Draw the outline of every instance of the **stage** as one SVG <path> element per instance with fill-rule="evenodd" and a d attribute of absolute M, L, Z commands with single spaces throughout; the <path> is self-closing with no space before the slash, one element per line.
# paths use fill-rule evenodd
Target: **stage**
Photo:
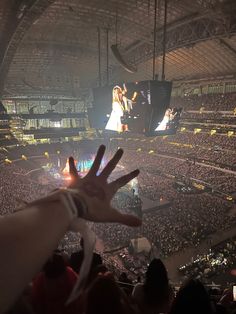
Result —
<path fill-rule="evenodd" d="M 168 208 L 166 207 L 170 206 L 170 202 L 166 200 L 158 201 L 154 201 L 144 197 L 140 197 L 142 201 L 142 210 L 143 214 L 151 212 L 161 210 L 159 209 Z"/>
<path fill-rule="evenodd" d="M 152 212 L 157 211 L 161 209 L 166 208 L 171 204 L 169 201 L 164 199 L 160 201 L 156 200 L 155 201 L 139 195 L 140 200 L 141 198 L 142 204 L 142 212 L 143 214 Z M 122 194 L 124 194 L 132 198 L 133 196 L 132 192 L 125 187 L 126 188 L 122 188 L 120 192 L 117 192 Z"/>

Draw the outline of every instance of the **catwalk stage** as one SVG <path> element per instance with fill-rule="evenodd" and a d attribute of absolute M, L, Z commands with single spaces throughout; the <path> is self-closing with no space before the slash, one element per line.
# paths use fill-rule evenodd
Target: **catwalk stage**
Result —
<path fill-rule="evenodd" d="M 154 201 L 144 197 L 141 197 L 142 203 L 142 210 L 143 214 L 151 212 L 160 210 L 161 209 L 166 208 L 170 206 L 170 202 L 166 200 L 158 201 Z"/>

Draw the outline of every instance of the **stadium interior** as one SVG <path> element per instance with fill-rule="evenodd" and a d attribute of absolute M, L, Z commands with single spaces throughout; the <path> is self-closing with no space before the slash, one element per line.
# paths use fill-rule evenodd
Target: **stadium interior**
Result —
<path fill-rule="evenodd" d="M 85 177 L 91 168 L 99 146 L 105 144 L 106 150 L 99 172 L 103 169 L 118 149 L 124 149 L 124 155 L 108 180 L 115 180 L 136 169 L 140 169 L 140 174 L 119 190 L 112 200 L 112 205 L 123 213 L 134 215 L 142 219 L 142 225 L 134 228 L 117 223 L 87 221 L 89 228 L 97 235 L 92 264 L 82 296 L 68 306 L 66 302 L 80 274 L 84 250 L 81 234 L 69 231 L 65 234 L 50 258 L 5 313 L 76 313 L 80 314 L 111 313 L 149 314 L 164 313 L 236 313 L 236 12 L 236 0 L 0 0 L 0 214 L 3 218 L 13 215 L 26 202 L 32 202 L 48 195 L 50 191 L 70 185 L 71 179 L 69 157 L 73 155 L 79 176 Z"/>

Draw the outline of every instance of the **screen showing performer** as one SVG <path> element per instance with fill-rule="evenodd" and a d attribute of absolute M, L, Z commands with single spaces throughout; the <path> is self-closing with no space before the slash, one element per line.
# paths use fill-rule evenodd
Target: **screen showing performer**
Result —
<path fill-rule="evenodd" d="M 178 127 L 181 114 L 182 110 L 182 108 L 168 108 L 165 112 L 165 114 L 162 120 L 158 123 L 157 124 L 157 128 L 156 126 L 155 132 L 170 130 L 176 130 Z"/>
<path fill-rule="evenodd" d="M 109 132 L 132 132 L 143 133 L 145 128 L 146 114 L 148 110 L 148 105 L 150 105 L 150 89 L 148 80 L 143 82 L 125 83 L 118 84 L 111 86 L 93 89 L 94 105 L 93 107 L 94 117 L 92 125 Z"/>
<path fill-rule="evenodd" d="M 165 81 L 139 81 L 141 82 L 119 83 L 108 86 L 100 87 L 93 89 L 93 106 L 89 111 L 90 126 L 108 134 L 121 133 L 128 133 L 128 132 L 145 134 L 147 136 L 152 136 L 169 134 L 173 134 L 177 130 L 181 112 L 180 108 L 170 108 L 170 102 L 172 83 Z"/>
<path fill-rule="evenodd" d="M 107 123 L 105 127 L 106 130 L 110 130 L 120 132 L 128 131 L 129 129 L 128 122 L 129 116 L 131 113 L 132 108 L 133 110 L 133 104 L 135 104 L 135 102 L 137 95 L 137 91 L 134 92 L 131 99 L 127 98 L 126 95 L 128 91 L 125 84 L 123 84 L 123 89 L 119 86 L 118 85 L 114 86 L 114 87 L 112 91 L 112 110 Z"/>

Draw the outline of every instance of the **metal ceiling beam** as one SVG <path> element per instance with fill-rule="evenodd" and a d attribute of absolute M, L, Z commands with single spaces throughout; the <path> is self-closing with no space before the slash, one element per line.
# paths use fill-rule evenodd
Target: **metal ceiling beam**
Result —
<path fill-rule="evenodd" d="M 13 3 L 11 8 L 11 12 L 9 16 L 1 39 L 0 54 L 0 96 L 2 95 L 4 87 L 5 80 L 8 73 L 9 68 L 15 53 L 22 39 L 27 31 L 46 9 L 50 5 L 56 0 L 18 0 Z"/>
<path fill-rule="evenodd" d="M 223 23 L 223 21 L 219 19 L 209 19 L 205 17 L 196 21 L 189 21 L 185 24 L 181 24 L 181 25 L 172 29 L 167 29 L 166 51 L 169 52 L 179 48 L 185 47 L 189 47 L 199 42 L 207 40 L 212 38 L 220 38 L 236 34 L 236 22 L 234 19 L 230 20 L 229 19 L 227 24 Z M 132 61 L 136 65 L 140 63 L 144 62 L 150 59 L 152 55 L 152 46 L 145 43 L 143 43 L 126 55 L 126 59 L 128 58 L 131 63 Z M 161 43 L 163 39 L 162 32 L 157 33 L 157 42 Z M 162 52 L 161 49 L 161 45 L 158 46 L 156 56 L 160 56 Z"/>
<path fill-rule="evenodd" d="M 235 49 L 228 43 L 223 39 L 219 39 L 219 43 L 223 46 L 229 51 L 235 55 L 236 57 L 236 49 Z"/>

